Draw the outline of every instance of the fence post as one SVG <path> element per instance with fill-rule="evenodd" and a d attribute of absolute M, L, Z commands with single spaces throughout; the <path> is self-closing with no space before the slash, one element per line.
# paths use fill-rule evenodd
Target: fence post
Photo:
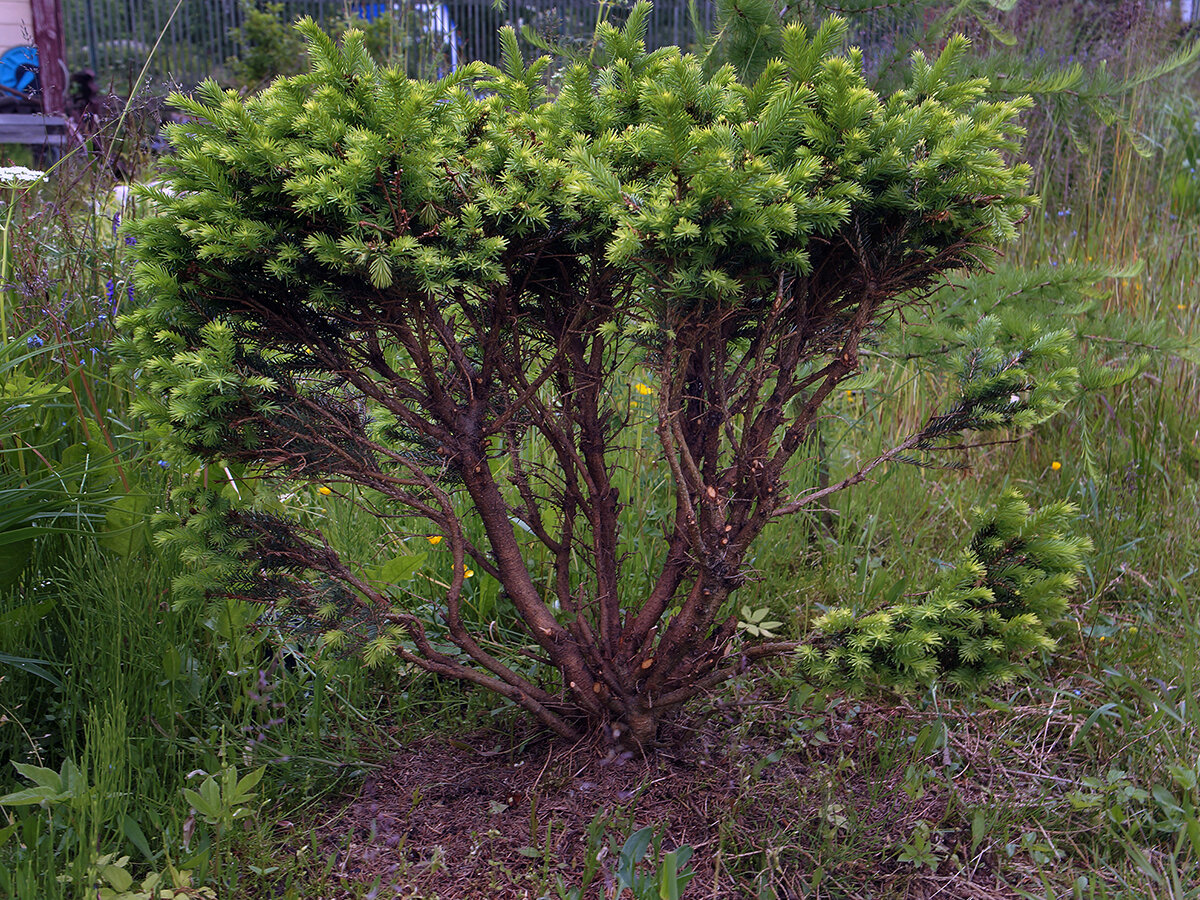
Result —
<path fill-rule="evenodd" d="M 66 90 L 69 74 L 65 58 L 63 38 L 63 21 L 61 0 L 31 0 L 34 39 L 38 54 L 42 94 L 43 112 L 49 116 L 64 116 Z"/>

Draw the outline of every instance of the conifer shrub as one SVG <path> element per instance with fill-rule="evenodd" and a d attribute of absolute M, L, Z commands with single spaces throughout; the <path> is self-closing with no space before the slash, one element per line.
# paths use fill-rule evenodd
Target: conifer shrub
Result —
<path fill-rule="evenodd" d="M 503 694 L 565 738 L 599 731 L 643 746 L 654 741 L 663 718 L 756 660 L 792 651 L 815 678 L 923 681 L 942 673 L 960 683 L 1006 677 L 1021 654 L 1051 646 L 1047 630 L 1078 568 L 1082 544 L 1064 535 L 1062 505 L 1036 516 L 1016 497 L 1006 497 L 954 571 L 923 599 L 861 618 L 833 609 L 806 641 L 743 642 L 730 596 L 745 581 L 751 545 L 770 521 L 814 507 L 886 463 L 921 460 L 969 432 L 1028 427 L 1058 410 L 1073 387 L 1065 335 L 1030 329 L 1020 341 L 985 318 L 961 360 L 961 388 L 921 429 L 834 485 L 791 491 L 788 464 L 808 444 L 828 399 L 858 369 L 864 343 L 883 320 L 921 305 L 946 271 L 981 268 L 1027 212 L 1029 168 L 1015 163 L 1024 99 L 989 100 L 983 82 L 954 75 L 967 43 L 956 37 L 935 61 L 915 54 L 907 87 L 883 98 L 868 89 L 841 20 L 784 29 L 778 53 L 751 85 L 674 48 L 646 53 L 642 39 L 648 4 L 637 5 L 622 30 L 602 24 L 595 56 L 565 68 L 555 96 L 546 91 L 547 59 L 524 64 L 512 31 L 503 31 L 504 67 L 472 64 L 435 83 L 377 66 L 354 31 L 339 44 L 304 22 L 312 68 L 245 99 L 208 83 L 177 101 L 196 121 L 174 128 L 166 187 L 145 189 L 159 211 L 135 223 L 138 286 L 149 302 L 124 320 L 126 353 L 141 389 L 140 407 L 184 463 L 199 458 L 210 465 L 178 486 L 179 516 L 160 533 L 193 567 L 177 586 L 180 598 L 235 597 L 279 606 L 324 622 L 331 645 L 360 636 L 368 663 L 390 657 Z M 281 499 L 307 486 L 337 493 L 450 564 L 447 577 L 410 585 L 425 556 L 351 560 Z M 654 374 L 637 386 L 671 508 L 661 533 L 628 533 L 627 461 L 635 425 L 630 403 L 634 366 Z M 521 633 L 498 631 L 478 615 L 471 594 L 481 579 L 494 579 Z"/>

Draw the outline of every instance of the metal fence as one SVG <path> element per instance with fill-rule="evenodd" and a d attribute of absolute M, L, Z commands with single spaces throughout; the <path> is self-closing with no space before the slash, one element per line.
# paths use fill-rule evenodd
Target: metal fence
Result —
<path fill-rule="evenodd" d="M 148 59 L 152 79 L 188 87 L 208 77 L 222 77 L 229 59 L 241 53 L 237 33 L 244 15 L 244 0 L 62 0 L 68 65 L 74 71 L 88 67 L 96 72 L 102 85 L 121 94 L 132 84 Z M 397 21 L 414 23 L 428 35 L 432 29 L 445 39 L 447 59 L 499 61 L 498 30 L 502 25 L 529 26 L 539 34 L 564 42 L 581 41 L 592 34 L 599 7 L 597 0 L 493 0 L 404 0 L 382 3 L 329 0 L 281 0 L 282 14 L 288 22 L 306 14 L 327 25 L 335 18 L 374 18 L 381 12 L 391 12 Z M 647 43 L 651 48 L 674 44 L 688 46 L 696 37 L 687 0 L 658 0 L 648 26 Z M 702 28 L 711 26 L 714 0 L 697 0 L 695 7 Z M 605 3 L 611 21 L 621 21 L 629 9 L 621 3 Z"/>

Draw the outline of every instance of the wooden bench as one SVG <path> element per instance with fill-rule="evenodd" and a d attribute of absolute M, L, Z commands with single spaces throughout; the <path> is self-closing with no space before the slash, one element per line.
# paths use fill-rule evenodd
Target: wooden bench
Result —
<path fill-rule="evenodd" d="M 67 123 L 63 117 L 34 114 L 0 114 L 0 144 L 21 144 L 33 146 L 36 152 L 39 147 L 51 162 L 57 161 L 67 140 Z"/>

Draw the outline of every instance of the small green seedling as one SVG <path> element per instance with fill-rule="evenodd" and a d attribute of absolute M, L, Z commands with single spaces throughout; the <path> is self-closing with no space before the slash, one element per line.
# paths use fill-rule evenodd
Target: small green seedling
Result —
<path fill-rule="evenodd" d="M 637 900 L 679 900 L 686 886 L 694 875 L 694 871 L 686 867 L 693 853 L 693 848 L 685 845 L 664 854 L 661 849 L 661 835 L 656 834 L 654 826 L 646 826 L 630 836 L 620 851 L 617 869 L 617 898 L 621 898 L 625 890 L 629 890 Z M 652 843 L 658 864 L 652 873 L 637 872 L 637 867 L 646 857 Z"/>

